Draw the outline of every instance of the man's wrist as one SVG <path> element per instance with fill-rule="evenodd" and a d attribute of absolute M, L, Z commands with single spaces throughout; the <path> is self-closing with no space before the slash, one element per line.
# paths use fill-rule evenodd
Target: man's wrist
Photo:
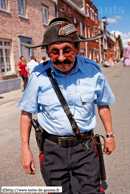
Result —
<path fill-rule="evenodd" d="M 106 134 L 106 138 L 110 138 L 115 136 L 114 132 L 110 134 Z"/>
<path fill-rule="evenodd" d="M 24 142 L 23 144 L 22 142 L 21 149 L 21 150 L 26 148 L 29 149 L 29 143 L 28 142 Z"/>

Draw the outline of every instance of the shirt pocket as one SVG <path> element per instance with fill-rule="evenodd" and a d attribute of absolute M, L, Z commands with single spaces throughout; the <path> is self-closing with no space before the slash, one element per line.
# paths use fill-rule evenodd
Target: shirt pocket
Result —
<path fill-rule="evenodd" d="M 82 109 L 81 113 L 83 117 L 84 118 L 89 117 L 91 113 L 94 99 L 94 93 L 85 93 L 87 94 L 83 94 L 79 97 L 81 97 Z"/>
<path fill-rule="evenodd" d="M 41 111 L 48 117 L 51 119 L 58 119 L 58 114 L 59 116 L 58 112 L 60 111 L 61 107 L 59 100 L 55 94 L 51 94 L 53 93 L 47 95 L 44 93 L 45 94 L 40 94 L 38 98 L 38 103 L 41 105 L 42 109 Z"/>

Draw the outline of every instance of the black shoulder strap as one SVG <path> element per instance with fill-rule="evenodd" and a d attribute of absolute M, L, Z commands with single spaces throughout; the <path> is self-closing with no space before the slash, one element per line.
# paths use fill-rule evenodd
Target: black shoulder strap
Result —
<path fill-rule="evenodd" d="M 69 107 L 68 106 L 68 105 L 58 85 L 55 78 L 53 78 L 53 76 L 51 74 L 51 68 L 50 68 L 46 70 L 46 72 L 52 85 L 55 92 L 65 112 L 71 124 L 72 128 L 73 129 L 75 134 L 76 134 L 79 139 L 81 139 L 81 134 L 76 122 L 74 119 Z"/>
<path fill-rule="evenodd" d="M 43 62 L 43 66 L 47 65 L 49 61 L 48 59 L 47 61 L 45 61 Z"/>

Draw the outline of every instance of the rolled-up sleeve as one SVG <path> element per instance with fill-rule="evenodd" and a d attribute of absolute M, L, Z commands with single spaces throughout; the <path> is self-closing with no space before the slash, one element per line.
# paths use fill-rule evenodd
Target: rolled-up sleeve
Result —
<path fill-rule="evenodd" d="M 17 107 L 20 108 L 20 109 L 33 114 L 36 114 L 38 106 L 38 93 L 37 78 L 35 74 L 36 73 L 32 73 L 29 80 L 28 84 L 25 90 L 19 103 Z"/>
<path fill-rule="evenodd" d="M 114 103 L 115 101 L 115 97 L 105 77 L 103 74 L 100 74 L 98 77 L 97 81 L 96 90 L 96 98 L 94 102 L 94 103 L 102 106 L 105 105 L 110 105 Z"/>

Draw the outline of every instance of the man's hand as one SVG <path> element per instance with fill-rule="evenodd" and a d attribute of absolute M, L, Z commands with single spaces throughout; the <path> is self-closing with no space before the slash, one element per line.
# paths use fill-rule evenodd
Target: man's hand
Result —
<path fill-rule="evenodd" d="M 110 110 L 108 105 L 100 106 L 99 104 L 98 107 L 99 114 L 105 128 L 107 136 L 108 135 L 113 134 L 112 126 L 112 122 Z M 108 155 L 110 155 L 113 150 L 115 149 L 115 144 L 116 146 L 115 142 L 114 137 L 107 137 L 105 141 L 104 151 L 103 152 Z"/>
<path fill-rule="evenodd" d="M 21 118 L 20 126 L 21 136 L 21 150 L 22 152 L 21 163 L 26 173 L 33 174 L 34 174 L 35 167 L 34 162 L 34 160 L 31 152 L 29 146 L 29 140 L 31 129 L 31 125 L 30 121 L 32 118 L 32 114 L 25 111 L 22 111 Z"/>
<path fill-rule="evenodd" d="M 23 149 L 22 147 L 22 152 L 21 163 L 26 173 L 31 174 L 36 174 L 34 173 L 35 169 L 35 166 L 33 156 L 29 148 L 27 149 Z"/>
<path fill-rule="evenodd" d="M 103 154 L 104 153 L 108 155 L 110 155 L 113 150 L 114 150 L 116 145 L 115 142 L 114 138 L 112 137 L 108 137 L 110 138 L 106 138 L 105 143 Z"/>

